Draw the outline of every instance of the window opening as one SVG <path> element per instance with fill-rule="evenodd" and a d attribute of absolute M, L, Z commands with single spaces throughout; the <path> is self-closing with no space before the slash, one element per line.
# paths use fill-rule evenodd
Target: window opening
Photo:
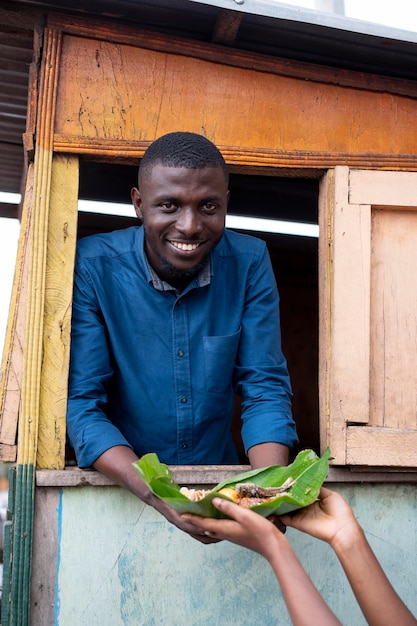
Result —
<path fill-rule="evenodd" d="M 294 222 L 305 224 L 310 229 L 309 234 L 298 236 L 228 227 L 263 239 L 267 244 L 279 288 L 283 349 L 287 360 L 293 387 L 293 412 L 297 425 L 300 441 L 294 455 L 301 449 L 312 448 L 319 455 L 318 351 L 318 206 L 319 180 L 315 178 L 287 178 L 276 176 L 264 176 L 231 173 L 230 178 L 231 199 L 228 214 L 270 220 L 282 220 L 287 223 Z M 80 161 L 80 201 L 113 202 L 131 206 L 130 216 L 96 213 L 79 210 L 78 237 L 125 228 L 138 223 L 130 199 L 130 189 L 137 184 L 137 165 L 114 164 L 86 161 Z M 237 398 L 233 431 L 241 462 L 247 463 L 240 437 L 239 413 L 241 404 Z M 69 448 L 67 452 L 68 461 L 73 462 L 73 453 Z"/>

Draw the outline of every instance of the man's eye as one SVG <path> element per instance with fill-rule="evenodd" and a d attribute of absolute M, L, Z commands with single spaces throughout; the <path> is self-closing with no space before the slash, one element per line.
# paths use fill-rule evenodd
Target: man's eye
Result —
<path fill-rule="evenodd" d="M 176 210 L 177 207 L 173 202 L 167 201 L 160 204 L 165 211 L 170 212 Z"/>
<path fill-rule="evenodd" d="M 215 212 L 216 208 L 217 208 L 215 204 L 210 202 L 206 202 L 203 207 L 203 210 L 208 213 L 212 213 Z"/>

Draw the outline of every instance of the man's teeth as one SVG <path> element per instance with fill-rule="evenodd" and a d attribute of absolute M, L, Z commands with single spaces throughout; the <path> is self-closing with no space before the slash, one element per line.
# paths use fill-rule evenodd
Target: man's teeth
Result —
<path fill-rule="evenodd" d="M 196 249 L 199 245 L 198 243 L 184 243 L 172 241 L 172 244 L 177 248 L 184 251 L 192 251 Z"/>

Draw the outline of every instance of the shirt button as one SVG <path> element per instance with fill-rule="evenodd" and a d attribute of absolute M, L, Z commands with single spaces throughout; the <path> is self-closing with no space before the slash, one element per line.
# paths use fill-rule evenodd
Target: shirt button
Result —
<path fill-rule="evenodd" d="M 184 355 L 184 351 L 182 350 L 178 350 L 178 355 L 179 357 L 183 357 Z"/>
<path fill-rule="evenodd" d="M 188 448 L 188 444 L 187 443 L 183 443 L 181 446 L 181 448 L 185 450 L 186 449 Z"/>
<path fill-rule="evenodd" d="M 186 402 L 187 404 L 187 399 L 186 397 L 182 397 L 181 399 L 181 403 L 185 404 Z"/>

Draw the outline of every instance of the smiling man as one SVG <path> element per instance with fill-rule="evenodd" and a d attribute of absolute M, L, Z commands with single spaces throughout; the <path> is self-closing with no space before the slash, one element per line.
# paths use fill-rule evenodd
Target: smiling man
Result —
<path fill-rule="evenodd" d="M 239 462 L 230 431 L 235 393 L 242 397 L 242 437 L 252 468 L 288 463 L 288 450 L 298 441 L 291 413 L 291 389 L 286 363 L 281 348 L 278 293 L 268 253 L 263 241 L 224 230 L 229 197 L 228 170 L 218 147 L 199 134 L 180 132 L 164 135 L 149 146 L 140 164 L 137 188 L 132 189 L 132 202 L 143 225 L 80 240 L 78 248 L 74 287 L 70 376 L 67 420 L 69 437 L 80 467 L 94 467 L 147 502 L 178 527 L 206 543 L 213 541 L 150 493 L 132 465 L 143 454 L 154 451 L 164 464 L 233 464 Z"/>

